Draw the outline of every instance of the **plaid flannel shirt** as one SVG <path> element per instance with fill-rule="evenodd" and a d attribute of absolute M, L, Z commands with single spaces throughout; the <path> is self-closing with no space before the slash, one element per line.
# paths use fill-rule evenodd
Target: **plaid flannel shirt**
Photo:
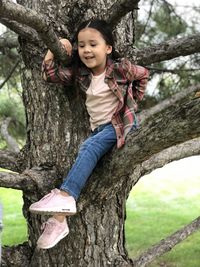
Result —
<path fill-rule="evenodd" d="M 136 117 L 135 112 L 137 109 L 137 102 L 143 98 L 145 89 L 146 87 L 149 73 L 147 69 L 141 66 L 133 65 L 128 59 L 123 58 L 118 61 L 114 61 L 110 59 L 107 60 L 106 72 L 105 77 L 105 81 L 113 92 L 119 99 L 119 103 L 112 117 L 111 122 L 116 131 L 117 139 L 117 147 L 119 148 L 123 146 L 125 142 L 125 138 L 128 133 L 136 122 Z M 59 83 L 66 85 L 71 85 L 73 80 L 72 70 L 70 67 L 66 68 L 61 66 L 53 60 L 49 60 L 47 61 L 43 61 L 42 68 L 42 74 L 46 73 L 46 77 L 48 82 Z M 86 92 L 90 84 L 92 76 L 91 75 L 91 71 L 85 67 L 82 67 L 79 72 L 79 74 L 76 78 L 77 83 L 82 91 Z"/>

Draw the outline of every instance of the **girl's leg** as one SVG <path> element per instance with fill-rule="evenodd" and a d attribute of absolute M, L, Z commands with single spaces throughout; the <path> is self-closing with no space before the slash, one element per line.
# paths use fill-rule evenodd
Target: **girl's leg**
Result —
<path fill-rule="evenodd" d="M 61 213 L 64 215 L 72 215 L 76 213 L 76 205 L 75 200 L 77 200 L 80 194 L 81 190 L 85 185 L 89 176 L 90 176 L 98 161 L 116 142 L 116 134 L 114 129 L 111 123 L 104 125 L 97 128 L 81 146 L 76 160 L 60 188 L 62 190 L 54 189 L 49 194 L 45 196 L 39 201 L 33 204 L 29 208 L 30 212 L 36 213 L 51 214 Z"/>
<path fill-rule="evenodd" d="M 81 146 L 76 160 L 60 188 L 63 191 L 67 192 L 77 200 L 83 187 L 84 187 L 88 179 L 100 158 L 113 147 L 117 140 L 115 130 L 111 123 L 104 125 L 97 128 L 85 141 Z"/>
<path fill-rule="evenodd" d="M 73 196 L 76 200 L 79 197 L 81 190 L 84 186 L 88 178 L 92 172 L 98 161 L 116 142 L 116 136 L 115 131 L 112 125 L 108 124 L 109 125 L 101 126 L 97 130 L 81 145 L 78 156 L 68 175 L 61 186 L 61 192 L 52 192 L 52 195 L 43 201 L 44 205 L 42 204 L 45 210 L 49 205 L 53 207 L 55 202 L 58 203 L 60 198 L 65 209 L 66 208 L 66 204 L 69 200 Z M 50 248 L 54 246 L 63 238 L 69 233 L 67 222 L 64 213 L 63 215 L 56 214 L 47 221 L 45 225 L 44 231 L 38 240 L 37 245 L 39 248 L 46 249 Z M 38 206 L 32 209 L 38 210 Z M 67 194 L 73 195 L 71 197 Z"/>

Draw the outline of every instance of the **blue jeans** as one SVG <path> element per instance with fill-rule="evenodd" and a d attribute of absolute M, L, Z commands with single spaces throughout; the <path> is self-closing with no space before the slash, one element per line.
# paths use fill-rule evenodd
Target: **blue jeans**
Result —
<path fill-rule="evenodd" d="M 60 189 L 67 192 L 71 195 L 77 200 L 80 194 L 82 189 L 85 185 L 88 179 L 100 158 L 107 152 L 115 145 L 117 141 L 116 134 L 115 130 L 111 123 L 107 123 L 96 128 L 82 144 L 80 147 L 78 155 L 75 162 L 61 186 Z"/>

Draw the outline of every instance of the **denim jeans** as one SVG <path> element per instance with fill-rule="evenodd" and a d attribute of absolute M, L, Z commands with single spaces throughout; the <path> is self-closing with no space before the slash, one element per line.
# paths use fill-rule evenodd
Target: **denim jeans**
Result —
<path fill-rule="evenodd" d="M 60 189 L 67 192 L 71 195 L 77 200 L 80 194 L 82 189 L 85 185 L 88 179 L 100 158 L 107 152 L 115 145 L 117 141 L 116 134 L 115 130 L 111 123 L 107 123 L 96 128 L 82 144 L 80 147 L 78 155 L 75 162 L 69 172 L 67 176 L 61 186 Z"/>

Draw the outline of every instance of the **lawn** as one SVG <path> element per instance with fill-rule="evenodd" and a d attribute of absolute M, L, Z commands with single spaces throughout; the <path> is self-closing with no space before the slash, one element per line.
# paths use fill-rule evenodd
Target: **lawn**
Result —
<path fill-rule="evenodd" d="M 199 171 L 200 157 L 195 157 L 193 161 L 188 162 L 187 158 L 176 163 L 170 164 L 164 168 L 141 178 L 141 179 L 131 192 L 127 202 L 126 238 L 127 247 L 130 257 L 134 258 L 150 246 L 156 243 L 160 240 L 170 235 L 177 230 L 187 224 L 200 215 L 200 175 Z M 200 232 L 197 232 L 178 245 L 170 252 L 149 266 L 154 267 L 158 267 L 162 266 L 167 267 L 200 267 Z"/>
<path fill-rule="evenodd" d="M 200 161 L 200 157 L 195 157 L 188 163 L 187 159 L 174 163 L 168 165 L 161 169 L 141 178 L 137 185 L 132 190 L 128 199 L 127 204 L 126 237 L 126 244 L 130 257 L 134 258 L 147 248 L 155 243 L 171 234 L 200 215 L 200 199 L 199 195 L 200 187 L 200 174 L 198 168 Z M 21 191 L 10 189 L 0 188 L 0 201 L 3 205 L 4 209 L 3 221 L 4 225 L 2 240 L 3 245 L 10 245 L 20 243 L 27 239 L 26 228 L 26 223 L 22 215 L 21 207 L 23 203 Z M 149 266 L 150 267 L 200 267 L 200 232 L 197 232 L 178 245 L 171 251 Z"/>
<path fill-rule="evenodd" d="M 22 204 L 23 206 L 22 192 L 18 190 L 2 188 L 0 188 L 0 202 L 3 206 L 3 223 L 2 240 L 2 244 L 5 245 L 11 245 L 21 243 L 27 240 L 27 231 L 26 222 L 22 214 Z"/>

